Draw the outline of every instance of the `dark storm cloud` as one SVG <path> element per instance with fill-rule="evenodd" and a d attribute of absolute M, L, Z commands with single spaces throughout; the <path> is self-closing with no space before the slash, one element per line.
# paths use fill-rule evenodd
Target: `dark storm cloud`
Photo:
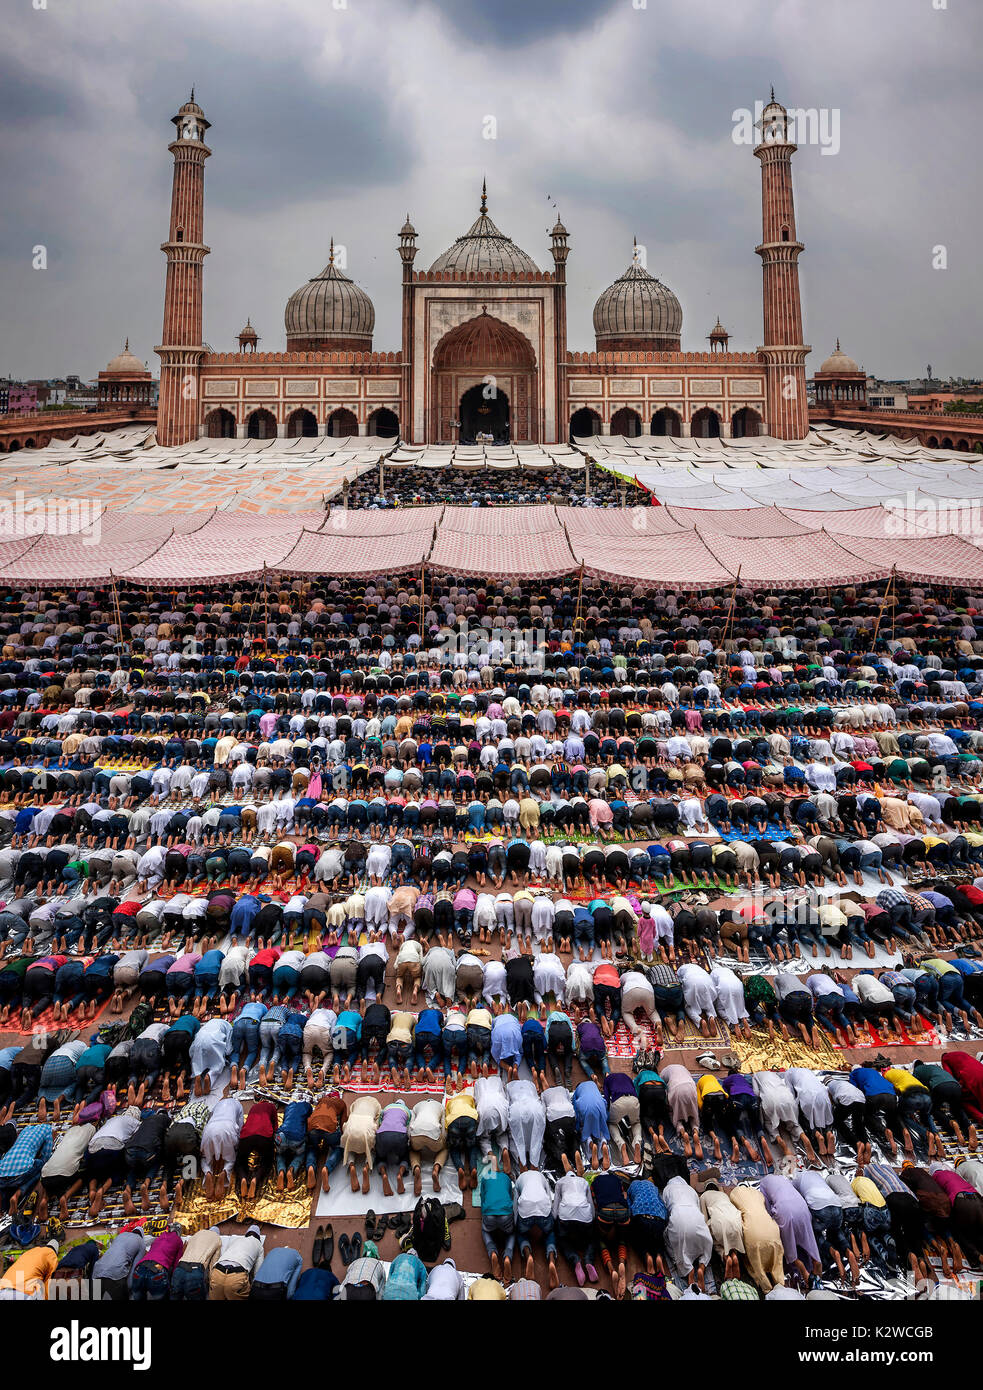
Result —
<path fill-rule="evenodd" d="M 835 159 L 803 146 L 794 163 L 806 329 L 816 366 L 836 338 L 871 370 L 895 377 L 934 367 L 966 375 L 983 370 L 978 336 L 980 185 L 975 173 L 981 100 L 975 61 L 983 26 L 983 6 L 952 3 L 941 13 L 924 0 L 798 0 L 546 0 L 168 0 L 53 0 L 39 13 L 26 2 L 0 10 L 0 101 L 7 196 L 0 200 L 0 370 L 31 376 L 75 370 L 92 376 L 129 335 L 141 358 L 149 358 L 160 331 L 173 115 L 192 83 L 212 125 L 206 179 L 205 335 L 226 349 L 249 312 L 270 349 L 282 348 L 284 299 L 325 263 L 331 234 L 348 246 L 350 271 L 376 303 L 376 347 L 399 346 L 400 274 L 395 237 L 407 209 L 420 231 L 419 269 L 427 266 L 475 218 L 482 175 L 488 174 L 492 216 L 543 268 L 550 268 L 548 229 L 559 209 L 571 233 L 568 309 L 571 347 L 591 347 L 593 299 L 628 263 L 633 233 L 647 249 L 649 268 L 677 292 L 684 309 L 683 346 L 697 349 L 718 311 L 742 348 L 760 340 L 760 173 L 750 147 L 732 142 L 733 111 L 767 97 L 770 82 L 786 104 L 838 109 L 843 147 Z M 940 243 L 950 251 L 946 273 L 931 270 L 931 250 Z M 31 270 L 34 245 L 48 247 L 49 270 Z"/>
<path fill-rule="evenodd" d="M 437 10 L 468 44 L 480 48 L 491 44 L 502 48 L 521 47 L 550 36 L 560 42 L 602 23 L 607 15 L 617 6 L 630 6 L 632 0 L 542 0 L 538 4 L 525 0 L 415 0 L 417 7 Z"/>

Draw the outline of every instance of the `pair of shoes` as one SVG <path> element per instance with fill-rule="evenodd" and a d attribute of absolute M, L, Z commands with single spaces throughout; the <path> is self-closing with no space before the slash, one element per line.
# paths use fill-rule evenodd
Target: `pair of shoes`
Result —
<path fill-rule="evenodd" d="M 373 1241 L 379 1240 L 387 1228 L 388 1224 L 388 1217 L 384 1215 L 380 1217 L 371 1209 L 365 1214 L 365 1231 L 366 1239 Z"/>
<path fill-rule="evenodd" d="M 411 1230 L 412 1219 L 411 1212 L 400 1212 L 389 1216 L 388 1223 L 396 1235 L 398 1240 Z"/>
<path fill-rule="evenodd" d="M 350 1239 L 344 1232 L 339 1238 L 339 1251 L 343 1264 L 347 1267 L 362 1254 L 362 1237 L 360 1232 L 356 1231 Z"/>
<path fill-rule="evenodd" d="M 333 1257 L 334 1249 L 334 1240 L 333 1227 L 330 1222 L 326 1227 L 318 1225 L 312 1251 L 312 1262 L 314 1267 L 321 1268 L 329 1268 Z"/>

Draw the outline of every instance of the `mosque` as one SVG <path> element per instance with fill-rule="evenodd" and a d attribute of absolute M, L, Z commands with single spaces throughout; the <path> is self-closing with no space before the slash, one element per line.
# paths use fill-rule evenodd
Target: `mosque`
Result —
<path fill-rule="evenodd" d="M 285 309 L 286 351 L 258 351 L 259 333 L 247 320 L 234 353 L 213 352 L 203 341 L 204 179 L 209 123 L 193 94 L 173 119 L 173 182 L 169 235 L 161 248 L 167 259 L 157 438 L 163 446 L 180 446 L 200 437 L 397 436 L 409 444 L 449 445 L 483 439 L 514 443 L 554 444 L 590 434 L 804 438 L 809 429 L 798 264 L 803 247 L 796 234 L 787 110 L 773 98 L 763 109 L 755 155 L 760 162 L 762 197 L 763 342 L 754 351 L 730 351 L 728 331 L 717 320 L 705 352 L 681 352 L 682 307 L 672 291 L 646 271 L 637 255 L 594 306 L 595 348 L 581 352 L 568 347 L 566 302 L 569 232 L 558 218 L 550 236 L 548 271 L 500 230 L 489 213 L 485 186 L 475 222 L 426 269 L 417 269 L 418 235 L 408 216 L 397 237 L 402 276 L 402 334 L 398 351 L 374 348 L 375 309 L 369 297 L 337 264 L 333 244 L 326 267 L 291 294 Z"/>

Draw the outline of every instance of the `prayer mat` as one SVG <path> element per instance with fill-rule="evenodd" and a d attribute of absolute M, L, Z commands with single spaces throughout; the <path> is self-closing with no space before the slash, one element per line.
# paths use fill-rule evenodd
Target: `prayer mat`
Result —
<path fill-rule="evenodd" d="M 304 1181 L 292 1191 L 279 1192 L 271 1178 L 254 1200 L 241 1201 L 239 1219 L 244 1222 L 258 1222 L 283 1228 L 304 1229 L 309 1226 L 312 1218 L 316 1194 L 308 1191 Z"/>
<path fill-rule="evenodd" d="M 869 1023 L 855 1029 L 857 1041 L 849 1046 L 859 1049 L 874 1048 L 878 1049 L 900 1046 L 932 1047 L 941 1049 L 943 1045 L 942 1041 L 934 1027 L 922 1018 L 923 1031 L 911 1031 L 902 1023 L 900 1024 L 901 1034 L 901 1042 L 893 1040 L 883 1035 Z M 833 1047 L 842 1050 L 844 1045 L 831 1039 Z"/>
<path fill-rule="evenodd" d="M 836 1071 L 838 1064 L 837 1053 L 824 1033 L 821 1038 L 821 1045 L 819 1049 L 807 1045 L 802 1040 L 786 1039 L 777 1028 L 773 1040 L 769 1037 L 766 1029 L 754 1028 L 750 1042 L 741 1036 L 734 1039 L 733 1047 L 740 1060 L 741 1069 L 750 1072 L 778 1069 L 787 1069 L 794 1066 L 815 1070 L 824 1066 Z"/>
<path fill-rule="evenodd" d="M 196 1182 L 190 1189 L 185 1185 L 180 1206 L 175 1206 L 172 1216 L 175 1225 L 180 1227 L 182 1235 L 189 1236 L 202 1229 L 225 1222 L 239 1220 L 243 1204 L 239 1196 L 230 1190 L 222 1199 L 209 1201 L 205 1196 L 200 1182 Z"/>
<path fill-rule="evenodd" d="M 36 1018 L 31 1018 L 29 1012 L 26 1018 L 16 1015 L 3 1027 L 2 1032 L 29 1033 L 54 1033 L 62 1029 L 70 1029 L 81 1032 L 95 1027 L 97 1022 L 108 1006 L 110 1001 L 108 998 L 100 1004 L 92 1018 L 84 1018 L 84 1005 L 70 1012 L 67 1020 L 55 1019 L 53 1005 Z"/>
<path fill-rule="evenodd" d="M 606 1047 L 607 1055 L 611 1058 L 624 1059 L 632 1059 L 635 1055 L 637 1046 L 623 1021 L 619 1021 L 613 1037 L 606 1039 Z M 655 1049 L 657 1045 L 653 1031 L 648 1023 L 639 1025 L 642 1035 L 641 1044 L 646 1050 Z"/>

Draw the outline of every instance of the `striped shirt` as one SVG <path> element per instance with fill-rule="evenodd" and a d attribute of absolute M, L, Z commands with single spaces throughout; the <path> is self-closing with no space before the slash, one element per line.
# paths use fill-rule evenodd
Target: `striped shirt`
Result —
<path fill-rule="evenodd" d="M 873 1181 L 882 1194 L 898 1193 L 910 1195 L 910 1189 L 900 1178 L 897 1172 L 886 1165 L 879 1163 L 867 1164 L 863 1173 Z"/>

